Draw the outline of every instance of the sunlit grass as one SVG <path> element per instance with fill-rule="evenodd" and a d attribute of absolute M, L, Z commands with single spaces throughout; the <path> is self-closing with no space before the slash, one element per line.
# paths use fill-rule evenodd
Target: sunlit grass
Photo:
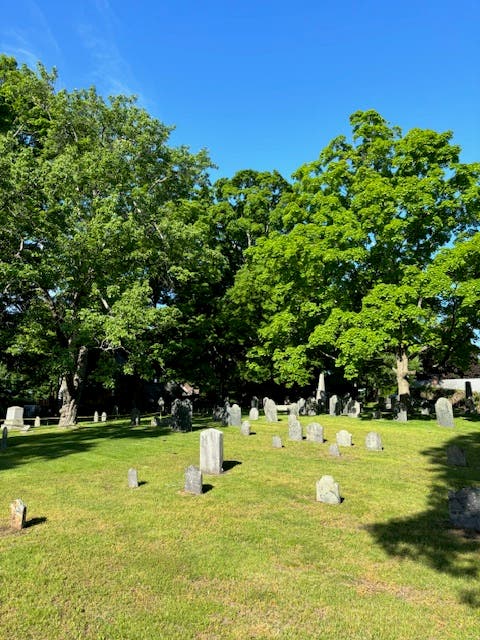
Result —
<path fill-rule="evenodd" d="M 220 476 L 204 476 L 205 494 L 197 496 L 183 494 L 184 470 L 191 464 L 199 464 L 199 430 L 215 424 L 199 420 L 190 434 L 173 433 L 161 427 L 131 427 L 126 424 L 88 425 L 69 431 L 50 427 L 9 435 L 8 450 L 0 453 L 0 484 L 4 516 L 0 518 L 0 638 L 19 639 L 238 639 L 251 638 L 408 639 L 472 639 L 478 637 L 480 548 L 477 538 L 451 530 L 448 521 L 447 488 L 480 484 L 480 432 L 477 423 L 457 419 L 455 430 L 438 427 L 434 422 L 412 421 L 406 424 L 320 416 L 314 419 L 324 424 L 327 443 L 289 442 L 286 416 L 275 426 L 261 420 L 251 425 L 255 435 L 242 436 L 237 428 L 224 428 L 225 473 Z M 315 482 L 326 473 L 338 480 L 344 501 L 336 507 L 315 502 Z M 19 533 L 8 529 L 9 503 L 19 497 L 28 505 L 28 527 Z M 454 442 L 467 450 L 469 468 L 447 468 L 444 447 Z M 341 427 L 353 433 L 354 445 L 335 460 L 327 450 Z M 365 434 L 373 429 L 382 434 L 383 452 L 365 451 Z M 137 467 L 141 487 L 128 489 L 127 468 Z M 274 434 L 283 437 L 284 449 L 274 449 L 270 444 Z"/>

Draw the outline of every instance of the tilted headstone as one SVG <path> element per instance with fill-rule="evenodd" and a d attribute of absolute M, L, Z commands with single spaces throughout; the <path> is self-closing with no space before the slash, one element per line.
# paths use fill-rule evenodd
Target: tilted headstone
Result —
<path fill-rule="evenodd" d="M 266 421 L 272 423 L 276 423 L 278 420 L 277 408 L 275 403 L 271 398 L 267 398 L 264 404 L 264 410 Z"/>
<path fill-rule="evenodd" d="M 98 423 L 99 421 L 99 415 L 98 411 L 96 411 L 94 412 L 93 421 L 94 423 Z"/>
<path fill-rule="evenodd" d="M 440 426 L 454 428 L 453 409 L 451 404 L 447 398 L 439 398 L 435 404 L 435 409 L 437 422 Z"/>
<path fill-rule="evenodd" d="M 25 428 L 24 420 L 23 419 L 24 411 L 23 407 L 17 406 L 12 406 L 7 408 L 6 418 L 2 426 L 6 427 L 10 430 L 24 430 Z"/>
<path fill-rule="evenodd" d="M 223 432 L 214 428 L 210 428 L 201 432 L 200 437 L 200 470 L 206 474 L 221 474 L 223 471 Z"/>
<path fill-rule="evenodd" d="M 330 456 L 335 457 L 340 457 L 341 455 L 339 447 L 339 445 L 335 443 L 329 446 L 329 452 Z"/>
<path fill-rule="evenodd" d="M 136 488 L 139 486 L 138 481 L 138 474 L 136 469 L 131 467 L 128 471 L 128 484 L 129 488 Z"/>
<path fill-rule="evenodd" d="M 289 425 L 288 432 L 288 436 L 289 440 L 298 441 L 302 441 L 303 439 L 302 427 L 299 421 L 296 419 Z"/>
<path fill-rule="evenodd" d="M 16 499 L 11 503 L 10 508 L 10 525 L 12 529 L 20 530 L 25 527 L 26 519 L 27 508 L 21 499 Z"/>
<path fill-rule="evenodd" d="M 447 456 L 447 464 L 451 466 L 463 466 L 463 467 L 467 466 L 466 454 L 463 449 L 456 445 L 452 445 L 447 448 L 446 452 Z"/>
<path fill-rule="evenodd" d="M 201 470 L 197 467 L 192 465 L 186 469 L 185 474 L 185 482 L 184 491 L 192 494 L 199 495 L 203 493 L 203 479 Z"/>
<path fill-rule="evenodd" d="M 340 504 L 341 500 L 339 486 L 332 476 L 328 475 L 324 475 L 316 484 L 316 500 L 328 504 Z"/>
<path fill-rule="evenodd" d="M 171 425 L 173 430 L 176 431 L 187 432 L 192 430 L 192 409 L 190 401 L 187 399 L 183 400 L 177 399 L 172 403 L 171 413 L 172 417 Z"/>
<path fill-rule="evenodd" d="M 350 433 L 346 430 L 340 430 L 336 435 L 336 439 L 337 443 L 339 446 L 348 447 L 352 446 L 352 434 Z"/>
<path fill-rule="evenodd" d="M 480 532 L 480 487 L 468 487 L 455 491 L 448 491 L 448 503 L 450 519 L 455 527 L 466 529 L 473 529 Z"/>
<path fill-rule="evenodd" d="M 106 422 L 107 420 L 107 414 L 104 410 L 104 412 L 102 412 L 101 417 L 101 422 Z"/>
<path fill-rule="evenodd" d="M 278 436 L 273 436 L 272 441 L 272 447 L 275 448 L 282 448 L 283 446 L 281 438 Z"/>
<path fill-rule="evenodd" d="M 336 416 L 340 414 L 340 403 L 339 399 L 337 395 L 332 395 L 329 400 L 329 414 L 333 416 Z"/>
<path fill-rule="evenodd" d="M 250 422 L 248 421 L 243 421 L 241 425 L 240 432 L 243 435 L 249 436 L 250 434 Z"/>
<path fill-rule="evenodd" d="M 306 428 L 306 440 L 311 441 L 323 443 L 324 441 L 324 430 L 323 426 L 316 422 L 311 422 L 313 423 L 308 424 Z"/>
<path fill-rule="evenodd" d="M 258 408 L 254 407 L 253 406 L 250 410 L 249 415 L 249 420 L 254 421 L 258 420 L 259 418 L 259 413 Z"/>
<path fill-rule="evenodd" d="M 239 405 L 238 404 L 234 404 L 230 407 L 229 420 L 229 425 L 231 426 L 240 427 L 242 422 L 241 415 L 241 409 Z"/>
<path fill-rule="evenodd" d="M 376 432 L 368 432 L 365 441 L 365 445 L 367 450 L 375 451 L 379 451 L 383 450 L 382 442 L 380 435 Z"/>
<path fill-rule="evenodd" d="M 3 427 L 2 430 L 1 449 L 1 450 L 5 450 L 7 449 L 7 445 L 8 431 L 7 427 Z"/>
<path fill-rule="evenodd" d="M 41 421 L 40 416 L 37 415 L 35 418 L 34 425 L 34 427 L 40 427 L 41 425 Z"/>

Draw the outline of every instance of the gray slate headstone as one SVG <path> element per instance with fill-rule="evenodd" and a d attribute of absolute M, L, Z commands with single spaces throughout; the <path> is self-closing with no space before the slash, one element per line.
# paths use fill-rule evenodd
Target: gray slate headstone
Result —
<path fill-rule="evenodd" d="M 192 430 L 192 406 L 190 400 L 186 399 L 183 400 L 177 399 L 172 404 L 171 410 L 172 420 L 172 427 L 173 431 L 188 432 Z"/>
<path fill-rule="evenodd" d="M 467 463 L 465 451 L 457 445 L 452 445 L 447 448 L 446 452 L 447 456 L 447 464 L 451 466 L 463 466 L 463 467 L 467 466 Z"/>
<path fill-rule="evenodd" d="M 365 445 L 367 450 L 375 451 L 379 451 L 383 450 L 382 442 L 380 435 L 376 432 L 368 432 L 365 441 Z"/>
<path fill-rule="evenodd" d="M 11 528 L 18 530 L 22 529 L 25 527 L 27 508 L 21 499 L 16 499 L 11 503 L 10 508 L 10 524 Z"/>
<path fill-rule="evenodd" d="M 340 411 L 340 403 L 339 399 L 337 395 L 332 395 L 329 400 L 329 414 L 333 416 L 339 415 Z"/>
<path fill-rule="evenodd" d="M 250 434 L 250 422 L 248 421 L 243 421 L 241 425 L 240 432 L 243 435 L 249 436 Z"/>
<path fill-rule="evenodd" d="M 223 432 L 214 428 L 210 428 L 201 432 L 200 437 L 200 469 L 202 473 L 215 475 L 223 473 Z"/>
<path fill-rule="evenodd" d="M 339 486 L 337 482 L 335 482 L 333 477 L 329 475 L 324 475 L 316 484 L 316 500 L 328 504 L 340 504 L 341 500 Z"/>
<path fill-rule="evenodd" d="M 258 408 L 254 407 L 253 406 L 250 410 L 249 415 L 249 420 L 254 421 L 258 420 L 259 418 L 259 413 Z"/>
<path fill-rule="evenodd" d="M 277 408 L 275 403 L 271 398 L 266 398 L 264 404 L 264 410 L 266 421 L 272 423 L 276 423 L 278 420 Z"/>
<path fill-rule="evenodd" d="M 336 435 L 336 440 L 338 445 L 340 446 L 347 447 L 351 447 L 352 445 L 352 434 L 350 433 L 346 430 L 340 430 Z"/>
<path fill-rule="evenodd" d="M 229 414 L 229 425 L 232 426 L 236 427 L 240 427 L 242 422 L 241 417 L 241 409 L 239 405 L 238 404 L 234 404 L 230 407 Z"/>
<path fill-rule="evenodd" d="M 302 427 L 299 421 L 296 419 L 289 425 L 288 432 L 288 436 L 289 440 L 298 441 L 302 441 L 303 439 Z"/>
<path fill-rule="evenodd" d="M 186 469 L 185 474 L 185 482 L 184 491 L 192 494 L 199 495 L 203 493 L 203 480 L 202 473 L 198 467 L 191 465 Z"/>
<path fill-rule="evenodd" d="M 324 430 L 323 426 L 316 422 L 311 422 L 313 423 L 308 424 L 306 428 L 306 440 L 311 441 L 323 443 L 324 441 Z"/>
<path fill-rule="evenodd" d="M 136 488 L 139 486 L 138 481 L 138 474 L 136 469 L 131 467 L 128 471 L 128 484 L 129 488 Z"/>
<path fill-rule="evenodd" d="M 449 491 L 448 496 L 448 503 L 450 519 L 455 527 L 480 531 L 480 487 L 467 487 L 457 491 Z"/>
<path fill-rule="evenodd" d="M 335 443 L 329 446 L 329 452 L 330 456 L 335 457 L 340 457 L 341 455 L 339 447 L 339 445 Z"/>
<path fill-rule="evenodd" d="M 7 427 L 3 427 L 2 430 L 1 449 L 1 450 L 5 450 L 7 449 L 7 445 L 8 431 Z"/>
<path fill-rule="evenodd" d="M 273 436 L 272 441 L 272 447 L 275 448 L 282 448 L 283 446 L 281 438 L 278 436 Z"/>
<path fill-rule="evenodd" d="M 451 404 L 447 398 L 439 398 L 435 404 L 435 409 L 437 422 L 440 426 L 452 428 L 454 427 L 453 410 Z"/>

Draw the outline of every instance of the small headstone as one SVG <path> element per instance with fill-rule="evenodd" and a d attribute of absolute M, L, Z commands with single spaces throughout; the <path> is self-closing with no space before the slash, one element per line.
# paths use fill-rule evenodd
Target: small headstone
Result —
<path fill-rule="evenodd" d="M 278 420 L 277 408 L 275 403 L 271 398 L 266 398 L 264 404 L 264 410 L 266 421 L 272 423 L 276 423 Z"/>
<path fill-rule="evenodd" d="M 407 422 L 408 420 L 407 409 L 406 405 L 402 402 L 399 402 L 394 408 L 394 420 L 395 420 L 399 422 Z"/>
<path fill-rule="evenodd" d="M 300 398 L 297 403 L 299 410 L 299 415 L 305 415 L 306 411 L 305 409 L 306 403 L 306 402 L 305 398 Z"/>
<path fill-rule="evenodd" d="M 430 414 L 430 409 L 428 401 L 423 401 L 420 406 L 420 411 L 421 415 L 425 416 L 429 416 Z"/>
<path fill-rule="evenodd" d="M 452 428 L 454 427 L 453 410 L 451 404 L 447 398 L 439 398 L 435 404 L 435 409 L 437 422 L 440 426 Z"/>
<path fill-rule="evenodd" d="M 138 481 L 138 474 L 136 469 L 131 467 L 128 471 L 128 484 L 129 488 L 136 488 L 139 486 Z"/>
<path fill-rule="evenodd" d="M 103 413 L 102 411 L 101 418 L 101 422 L 106 422 L 107 420 L 107 415 L 105 411 Z"/>
<path fill-rule="evenodd" d="M 340 457 L 341 455 L 339 447 L 339 445 L 335 443 L 329 446 L 329 454 L 333 457 Z"/>
<path fill-rule="evenodd" d="M 467 463 L 465 451 L 457 445 L 452 445 L 447 448 L 446 452 L 447 456 L 447 464 L 451 466 L 461 466 L 466 467 Z"/>
<path fill-rule="evenodd" d="M 289 424 L 288 435 L 289 440 L 298 441 L 302 441 L 303 439 L 302 427 L 299 421 L 296 418 L 295 421 Z"/>
<path fill-rule="evenodd" d="M 312 417 L 318 414 L 318 405 L 316 399 L 312 396 L 310 396 L 306 401 L 305 409 L 306 415 Z"/>
<path fill-rule="evenodd" d="M 155 417 L 151 417 L 150 424 L 150 426 L 154 427 L 157 426 L 157 418 Z"/>
<path fill-rule="evenodd" d="M 287 406 L 288 415 L 292 415 L 296 417 L 300 416 L 299 415 L 299 407 L 297 403 L 292 403 Z"/>
<path fill-rule="evenodd" d="M 192 406 L 190 400 L 186 399 L 183 400 L 177 399 L 172 404 L 171 413 L 172 417 L 171 426 L 174 431 L 188 432 L 192 430 Z"/>
<path fill-rule="evenodd" d="M 234 404 L 230 407 L 229 420 L 229 425 L 231 426 L 240 427 L 242 422 L 241 417 L 241 409 L 239 405 L 238 404 Z"/>
<path fill-rule="evenodd" d="M 214 428 L 210 428 L 201 432 L 200 437 L 200 470 L 206 474 L 221 474 L 223 471 L 223 432 Z"/>
<path fill-rule="evenodd" d="M 338 483 L 334 481 L 333 477 L 329 475 L 324 475 L 316 484 L 316 499 L 317 501 L 329 504 L 340 504 L 341 502 L 339 487 Z"/>
<path fill-rule="evenodd" d="M 96 411 L 94 412 L 93 421 L 94 423 L 98 423 L 99 421 L 99 415 L 98 411 Z"/>
<path fill-rule="evenodd" d="M 289 427 L 297 423 L 298 421 L 298 417 L 293 414 L 288 414 L 287 419 L 288 425 Z"/>
<path fill-rule="evenodd" d="M 448 503 L 450 519 L 455 527 L 466 529 L 473 529 L 480 532 L 480 487 L 467 487 L 457 491 L 449 491 L 448 496 Z"/>
<path fill-rule="evenodd" d="M 383 449 L 380 435 L 376 432 L 369 432 L 366 437 L 365 444 L 367 450 L 376 451 L 380 451 Z"/>
<path fill-rule="evenodd" d="M 2 450 L 6 450 L 7 448 L 8 429 L 4 426 L 2 429 L 1 449 Z"/>
<path fill-rule="evenodd" d="M 348 414 L 350 417 L 357 418 L 360 416 L 361 410 L 361 404 L 357 401 L 353 401 L 352 399 L 351 405 L 350 403 Z"/>
<path fill-rule="evenodd" d="M 10 508 L 10 525 L 12 529 L 20 530 L 25 527 L 27 508 L 21 499 L 17 499 L 11 503 Z"/>
<path fill-rule="evenodd" d="M 352 434 L 350 433 L 346 430 L 340 430 L 336 435 L 336 440 L 338 445 L 340 446 L 347 447 L 351 447 L 352 445 Z"/>
<path fill-rule="evenodd" d="M 259 418 L 259 413 L 258 408 L 254 407 L 253 406 L 250 410 L 249 415 L 249 420 L 254 421 L 258 420 Z"/>
<path fill-rule="evenodd" d="M 278 436 L 273 436 L 272 441 L 272 447 L 275 448 L 282 448 L 283 446 L 281 438 Z"/>
<path fill-rule="evenodd" d="M 199 495 L 203 493 L 203 480 L 202 473 L 198 467 L 191 465 L 186 469 L 185 474 L 185 482 L 184 491 L 192 494 Z"/>
<path fill-rule="evenodd" d="M 329 414 L 333 416 L 339 415 L 340 413 L 340 403 L 339 399 L 337 395 L 332 395 L 329 400 Z"/>
<path fill-rule="evenodd" d="M 3 425 L 9 429 L 16 430 L 25 430 L 25 425 L 23 419 L 24 410 L 23 407 L 17 406 L 12 406 L 7 408 L 7 412 L 5 420 Z"/>
<path fill-rule="evenodd" d="M 316 422 L 311 422 L 313 423 L 308 424 L 306 428 L 306 440 L 311 441 L 323 443 L 324 441 L 324 430 L 323 426 Z"/>
<path fill-rule="evenodd" d="M 258 397 L 254 396 L 253 396 L 251 400 L 251 408 L 253 408 L 258 409 L 259 405 L 259 401 Z"/>
<path fill-rule="evenodd" d="M 41 425 L 41 421 L 40 416 L 37 415 L 35 418 L 34 425 L 34 427 L 40 427 Z"/>
<path fill-rule="evenodd" d="M 250 434 L 250 422 L 248 421 L 243 421 L 241 425 L 240 432 L 243 435 L 249 436 Z"/>
<path fill-rule="evenodd" d="M 389 396 L 388 395 L 385 399 L 385 409 L 387 410 L 391 410 L 392 408 L 392 398 Z"/>

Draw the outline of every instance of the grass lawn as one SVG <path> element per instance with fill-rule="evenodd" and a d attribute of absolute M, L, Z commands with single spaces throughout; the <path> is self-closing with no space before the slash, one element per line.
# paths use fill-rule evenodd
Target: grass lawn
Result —
<path fill-rule="evenodd" d="M 300 418 L 304 426 L 315 419 L 325 426 L 326 443 L 287 441 L 287 418 L 283 415 L 277 424 L 252 423 L 253 436 L 242 436 L 237 427 L 224 428 L 225 474 L 203 477 L 205 493 L 200 496 L 183 494 L 184 472 L 189 465 L 199 463 L 199 430 L 216 424 L 196 419 L 192 433 L 172 433 L 168 428 L 143 426 L 132 428 L 125 423 L 85 424 L 76 429 L 38 428 L 26 433 L 10 432 L 7 450 L 0 453 L 0 639 L 206 640 L 259 638 L 351 640 L 474 640 L 480 635 L 480 537 L 451 529 L 448 520 L 447 489 L 480 484 L 480 423 L 457 419 L 455 429 L 440 428 L 434 421 L 411 421 L 405 424 L 380 420 L 373 422 L 341 417 Z M 333 475 L 345 500 L 339 506 L 315 502 L 315 483 L 324 474 Z M 17 497 L 27 503 L 27 527 L 21 531 L 9 530 L 9 504 Z M 341 458 L 330 457 L 328 449 L 341 427 L 353 433 L 354 447 L 343 449 Z M 454 443 L 466 449 L 469 468 L 447 467 L 445 447 Z M 371 453 L 364 448 L 366 433 L 373 430 L 380 432 L 385 450 Z M 127 470 L 135 466 L 142 484 L 136 489 L 128 489 Z M 282 436 L 284 449 L 272 448 L 273 434 Z"/>

